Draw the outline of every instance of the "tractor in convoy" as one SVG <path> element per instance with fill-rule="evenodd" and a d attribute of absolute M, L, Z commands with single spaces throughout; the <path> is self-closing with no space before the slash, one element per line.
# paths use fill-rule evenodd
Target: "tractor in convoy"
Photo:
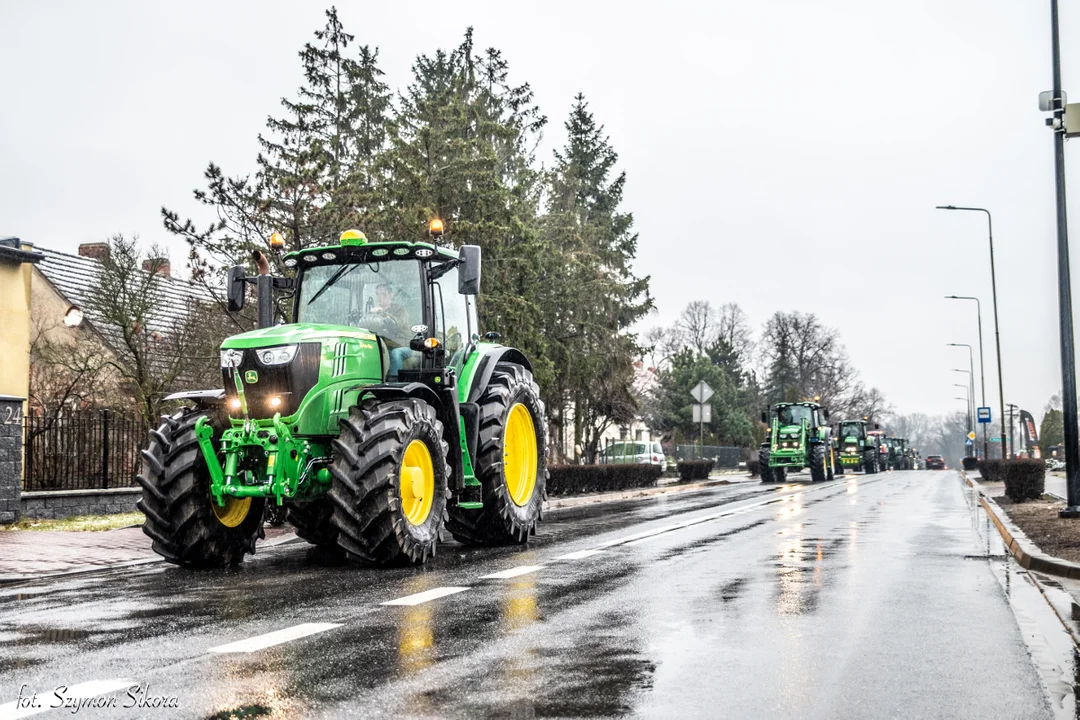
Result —
<path fill-rule="evenodd" d="M 839 423 L 837 435 L 837 448 L 840 461 L 837 465 L 839 474 L 843 474 L 848 468 L 853 471 L 862 470 L 868 474 L 876 473 L 882 469 L 879 436 L 868 434 L 868 420 L 847 420 Z M 879 425 L 874 425 L 873 430 L 879 429 Z"/>
<path fill-rule="evenodd" d="M 886 436 L 885 441 L 887 449 L 888 469 L 893 470 L 899 469 L 901 454 L 900 446 L 898 438 L 891 436 Z"/>
<path fill-rule="evenodd" d="M 272 277 L 265 256 L 255 253 L 260 275 L 248 278 L 242 265 L 230 268 L 227 285 L 230 311 L 243 309 L 247 285 L 257 286 L 259 329 L 227 338 L 219 349 L 223 388 L 182 392 L 169 397 L 190 405 L 162 419 L 142 453 L 140 507 L 155 551 L 172 563 L 198 568 L 239 564 L 262 535 L 266 507 L 284 508 L 299 537 L 354 561 L 378 566 L 419 564 L 434 556 L 443 527 L 460 542 L 485 545 L 524 544 L 535 531 L 545 493 L 547 440 L 544 408 L 526 356 L 497 342 L 497 333 L 480 334 L 476 302 L 481 276 L 481 248 L 467 245 L 455 250 L 440 245 L 441 221 L 431 222 L 432 242 L 369 242 L 359 230 L 342 233 L 338 245 L 306 248 L 279 258 L 292 277 Z M 290 299 L 290 323 L 274 324 L 275 291 Z M 275 251 L 285 246 L 277 233 L 269 243 Z"/>
<path fill-rule="evenodd" d="M 799 402 L 795 403 L 779 403 L 762 413 L 762 422 L 769 426 L 766 439 L 759 450 L 759 467 L 762 483 L 785 482 L 788 471 L 796 472 L 809 467 L 812 483 L 833 479 L 835 471 L 835 457 L 832 444 L 831 429 L 828 423 L 828 411 L 815 402 Z"/>
<path fill-rule="evenodd" d="M 880 471 L 887 471 L 889 467 L 889 447 L 887 439 L 883 430 L 877 429 L 867 431 L 868 438 L 872 443 L 876 445 L 878 452 L 878 466 Z"/>
<path fill-rule="evenodd" d="M 914 458 L 914 450 L 909 447 L 907 438 L 896 438 L 899 448 L 897 469 L 902 470 L 910 470 L 915 469 Z"/>

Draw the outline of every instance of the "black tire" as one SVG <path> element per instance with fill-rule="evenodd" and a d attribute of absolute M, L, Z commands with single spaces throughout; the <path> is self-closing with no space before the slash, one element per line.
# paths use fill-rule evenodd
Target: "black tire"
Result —
<path fill-rule="evenodd" d="M 813 483 L 824 482 L 827 477 L 826 458 L 824 445 L 820 444 L 816 444 L 812 446 L 810 461 L 810 468 L 811 480 Z"/>
<path fill-rule="evenodd" d="M 835 465 L 835 475 L 845 475 L 845 468 L 842 463 Z"/>
<path fill-rule="evenodd" d="M 520 365 L 499 362 L 479 399 L 479 435 L 474 469 L 481 484 L 483 509 L 475 510 L 450 507 L 447 529 L 460 543 L 494 545 L 525 544 L 541 518 L 542 503 L 546 497 L 547 460 L 547 432 L 544 405 L 539 396 L 539 390 L 530 372 Z M 520 403 L 530 414 L 535 435 L 537 454 L 535 481 L 530 494 L 517 500 L 511 497 L 504 471 L 504 434 L 511 411 Z"/>
<path fill-rule="evenodd" d="M 195 422 L 207 413 L 185 409 L 162 419 L 161 426 L 150 432 L 151 442 L 142 453 L 142 466 L 137 481 L 144 491 L 135 506 L 147 516 L 142 529 L 152 540 L 152 548 L 168 562 L 189 567 L 223 567 L 239 564 L 247 553 L 254 553 L 257 539 L 264 537 L 263 523 L 265 502 L 262 498 L 230 499 L 228 509 L 236 502 L 233 517 L 220 520 L 209 492 L 210 482 L 209 471 L 195 435 Z M 216 443 L 221 427 L 214 422 Z"/>
<path fill-rule="evenodd" d="M 769 466 L 770 449 L 762 447 L 759 451 L 759 470 L 762 483 L 771 483 L 775 481 L 774 469 Z"/>
<path fill-rule="evenodd" d="M 773 471 L 775 482 L 782 484 L 786 482 L 788 467 L 775 467 Z"/>
<path fill-rule="evenodd" d="M 337 534 L 337 543 L 349 559 L 367 564 L 383 566 L 419 564 L 435 555 L 440 531 L 445 519 L 450 469 L 446 461 L 447 446 L 443 438 L 443 427 L 433 407 L 417 398 L 382 402 L 371 401 L 351 408 L 349 418 L 341 421 L 340 436 L 333 444 L 332 483 L 329 497 L 333 505 L 331 523 Z M 414 524 L 407 518 L 401 490 L 401 472 L 406 452 L 413 440 L 423 443 L 430 458 L 433 481 L 431 504 L 422 520 Z"/>
<path fill-rule="evenodd" d="M 864 474 L 874 474 L 877 472 L 876 457 L 872 450 L 864 454 Z"/>
<path fill-rule="evenodd" d="M 321 498 L 310 502 L 291 504 L 286 507 L 288 521 L 294 526 L 296 535 L 311 544 L 323 547 L 337 549 L 337 531 L 332 521 L 334 504 L 327 498 Z"/>
<path fill-rule="evenodd" d="M 280 527 L 284 525 L 287 519 L 287 507 L 283 506 L 278 506 L 270 501 L 265 504 L 265 512 L 264 523 L 273 527 Z"/>

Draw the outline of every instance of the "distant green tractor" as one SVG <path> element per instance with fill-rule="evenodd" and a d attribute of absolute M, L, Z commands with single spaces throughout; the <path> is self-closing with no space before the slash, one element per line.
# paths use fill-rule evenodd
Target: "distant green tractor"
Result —
<path fill-rule="evenodd" d="M 837 446 L 839 453 L 838 473 L 843 474 L 848 468 L 853 471 L 862 470 L 868 474 L 878 473 L 882 466 L 880 455 L 880 443 L 879 436 L 868 434 L 868 422 L 864 420 L 850 420 L 839 423 L 837 435 Z M 874 425 L 873 430 L 879 427 Z"/>
<path fill-rule="evenodd" d="M 910 470 L 915 469 L 914 458 L 914 450 L 908 446 L 908 441 L 904 438 L 895 438 L 898 445 L 898 459 L 896 469 L 901 470 Z"/>
<path fill-rule="evenodd" d="M 226 338 L 219 351 L 224 389 L 183 392 L 169 398 L 194 404 L 163 419 L 143 453 L 140 508 L 155 550 L 170 562 L 190 566 L 225 566 L 240 563 L 262 535 L 265 506 L 284 507 L 300 538 L 371 566 L 419 564 L 434 555 L 443 527 L 460 542 L 492 545 L 524 543 L 535 531 L 545 493 L 547 456 L 545 411 L 525 355 L 496 343 L 497 333 L 479 334 L 476 301 L 480 279 L 480 247 L 468 246 L 455 250 L 436 244 L 442 226 L 433 227 L 436 243 L 370 242 L 357 230 L 343 233 L 339 245 L 310 248 L 284 255 L 280 263 L 296 272 L 293 278 L 274 278 L 260 253 L 260 276 L 248 279 L 241 265 L 229 270 L 229 308 L 243 308 L 246 284 L 257 284 L 260 329 Z M 273 290 L 289 294 L 292 322 L 274 326 Z"/>
<path fill-rule="evenodd" d="M 899 469 L 901 458 L 901 450 L 898 438 L 891 436 L 887 436 L 884 438 L 887 451 L 887 466 L 889 470 L 894 470 Z"/>
<path fill-rule="evenodd" d="M 767 439 L 759 451 L 759 465 L 762 482 L 785 482 L 788 470 L 796 472 L 809 467 L 813 483 L 833 479 L 835 470 L 835 457 L 832 451 L 831 430 L 828 424 L 828 411 L 822 408 L 815 402 L 796 403 L 780 403 L 762 414 L 762 421 L 770 426 Z"/>

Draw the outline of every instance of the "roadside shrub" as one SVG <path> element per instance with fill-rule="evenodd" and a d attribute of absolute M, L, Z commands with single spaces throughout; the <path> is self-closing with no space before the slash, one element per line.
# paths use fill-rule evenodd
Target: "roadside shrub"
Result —
<path fill-rule="evenodd" d="M 664 470 L 660 465 L 633 464 L 616 464 L 614 465 L 554 465 L 548 467 L 547 491 L 549 495 L 570 495 L 594 492 L 605 492 L 654 486 Z"/>
<path fill-rule="evenodd" d="M 1003 461 L 1000 459 L 985 459 L 978 461 L 977 466 L 982 479 L 988 482 L 996 482 L 1003 481 L 1004 477 Z"/>
<path fill-rule="evenodd" d="M 963 469 L 966 471 L 972 471 L 978 468 L 979 462 L 978 458 L 969 456 L 963 458 Z"/>
<path fill-rule="evenodd" d="M 702 480 L 707 479 L 714 466 L 714 460 L 689 460 L 679 462 L 677 468 L 681 481 Z"/>
<path fill-rule="evenodd" d="M 1045 484 L 1046 465 L 1044 460 L 1038 459 L 1016 459 L 1003 463 L 1003 470 L 1006 496 L 1017 502 L 1024 500 L 1040 498 L 1044 492 Z"/>
<path fill-rule="evenodd" d="M 747 466 L 749 473 L 752 477 L 756 477 L 760 475 L 760 466 L 758 458 L 753 458 L 748 461 Z"/>

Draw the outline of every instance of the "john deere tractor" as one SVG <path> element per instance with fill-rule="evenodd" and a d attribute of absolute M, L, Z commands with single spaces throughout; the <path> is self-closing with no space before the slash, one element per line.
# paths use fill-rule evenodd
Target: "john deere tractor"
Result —
<path fill-rule="evenodd" d="M 899 469 L 900 459 L 901 455 L 899 442 L 897 438 L 887 435 L 884 439 L 887 452 L 887 468 L 891 470 Z"/>
<path fill-rule="evenodd" d="M 880 457 L 878 436 L 869 435 L 867 429 L 869 423 L 865 420 L 849 420 L 839 423 L 837 438 L 837 446 L 839 453 L 839 473 L 842 474 L 847 469 L 854 471 L 861 469 L 868 474 L 876 473 L 882 468 Z M 876 424 L 873 429 L 877 429 Z"/>
<path fill-rule="evenodd" d="M 766 440 L 759 452 L 759 465 L 762 482 L 785 482 L 788 470 L 796 472 L 809 467 L 813 483 L 833 479 L 835 470 L 835 459 L 832 451 L 831 430 L 828 424 L 828 411 L 822 408 L 815 402 L 796 403 L 780 403 L 762 414 L 762 421 L 770 426 Z"/>
<path fill-rule="evenodd" d="M 359 230 L 343 233 L 339 244 L 290 252 L 279 259 L 292 277 L 272 277 L 262 256 L 260 276 L 247 277 L 241 265 L 228 271 L 229 309 L 243 309 L 247 284 L 257 285 L 260 329 L 226 338 L 219 354 L 224 387 L 171 395 L 192 405 L 162 419 L 143 454 L 140 507 L 155 550 L 168 561 L 186 566 L 225 566 L 240 563 L 261 535 L 266 507 L 284 507 L 300 538 L 372 566 L 418 564 L 434 555 L 444 526 L 460 542 L 491 545 L 525 543 L 539 521 L 547 474 L 545 411 L 525 355 L 498 343 L 495 332 L 480 337 L 476 305 L 481 269 L 480 247 L 468 246 L 455 250 L 440 246 L 433 222 L 434 242 L 369 242 Z M 290 299 L 289 323 L 274 325 L 274 292 Z"/>
<path fill-rule="evenodd" d="M 909 447 L 907 438 L 896 438 L 898 448 L 896 469 L 903 470 L 909 470 L 914 469 L 914 453 L 913 449 Z"/>

